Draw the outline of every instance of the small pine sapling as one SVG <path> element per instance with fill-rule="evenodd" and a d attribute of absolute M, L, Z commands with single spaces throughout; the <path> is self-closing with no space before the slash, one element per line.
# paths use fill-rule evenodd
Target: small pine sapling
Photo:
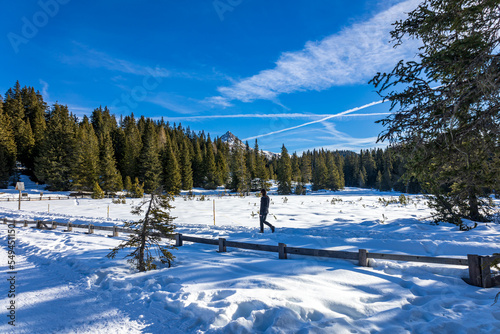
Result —
<path fill-rule="evenodd" d="M 132 209 L 132 214 L 141 215 L 145 206 L 147 209 L 144 218 L 138 221 L 125 223 L 125 227 L 131 228 L 135 229 L 135 233 L 131 234 L 128 240 L 113 248 L 107 256 L 109 258 L 114 258 L 120 250 L 127 248 L 133 249 L 127 256 L 129 261 L 141 272 L 158 268 L 154 261 L 159 260 L 162 264 L 166 264 L 170 267 L 175 257 L 168 251 L 176 248 L 168 243 L 164 244 L 160 244 L 163 238 L 172 238 L 176 227 L 173 223 L 175 217 L 171 217 L 169 211 L 174 207 L 169 203 L 174 200 L 173 196 L 169 194 L 163 195 L 160 189 L 151 194 L 151 199 L 143 201 Z"/>
<path fill-rule="evenodd" d="M 105 196 L 103 191 L 97 182 L 94 182 L 93 191 L 91 197 L 93 199 L 101 199 Z"/>

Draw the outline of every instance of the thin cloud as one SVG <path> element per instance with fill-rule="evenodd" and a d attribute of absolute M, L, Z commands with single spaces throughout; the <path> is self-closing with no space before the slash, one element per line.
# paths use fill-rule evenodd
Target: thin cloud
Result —
<path fill-rule="evenodd" d="M 376 101 L 365 105 L 347 110 L 336 114 L 330 115 L 326 117 L 320 119 L 305 123 L 295 126 L 259 135 L 243 139 L 243 141 L 247 140 L 251 140 L 259 138 L 273 135 L 297 129 L 303 127 L 318 123 L 322 123 L 330 119 L 334 118 L 341 117 L 354 112 L 360 110 L 379 104 L 384 103 L 384 101 Z"/>
<path fill-rule="evenodd" d="M 217 88 L 221 95 L 208 98 L 207 101 L 223 107 L 231 105 L 230 101 L 237 100 L 244 102 L 250 102 L 261 99 L 274 101 L 281 94 L 314 90 L 318 91 L 327 89 L 333 86 L 338 86 L 365 83 L 379 71 L 389 70 L 397 60 L 411 57 L 416 54 L 419 42 L 414 39 L 395 49 L 389 42 L 392 23 L 403 18 L 406 14 L 417 6 L 420 0 L 409 0 L 393 6 L 365 22 L 355 24 L 318 42 L 309 41 L 301 51 L 283 53 L 277 62 L 274 69 L 264 70 L 253 76 L 241 80 L 229 86 Z"/>
<path fill-rule="evenodd" d="M 336 150 L 343 150 L 358 151 L 362 149 L 384 147 L 388 145 L 381 143 L 376 144 L 377 138 L 376 136 L 359 138 L 353 137 L 346 133 L 337 130 L 334 123 L 330 122 L 322 122 L 323 129 L 315 129 L 316 135 L 315 140 L 321 142 L 330 142 L 335 144 L 327 145 L 321 145 L 322 148 L 333 151 Z M 302 152 L 310 150 L 317 149 L 318 145 L 311 144 L 313 146 L 308 146 L 298 149 L 297 152 Z M 323 134 L 318 136 L 318 132 Z"/>
<path fill-rule="evenodd" d="M 161 92 L 153 96 L 145 98 L 145 101 L 152 103 L 174 112 L 181 114 L 195 114 L 203 111 L 202 107 L 199 105 L 198 101 L 182 96 L 174 94 Z M 189 117 L 178 117 L 181 119 L 191 118 Z"/>
<path fill-rule="evenodd" d="M 49 84 L 45 81 L 41 79 L 39 79 L 39 81 L 42 86 L 42 96 L 43 96 L 45 100 L 50 100 L 50 96 L 48 92 L 49 86 Z"/>
<path fill-rule="evenodd" d="M 112 71 L 141 76 L 150 76 L 162 78 L 171 76 L 171 72 L 168 70 L 159 66 L 153 68 L 151 67 L 133 63 L 129 61 L 111 56 L 104 52 L 99 51 L 82 44 L 74 42 L 75 44 L 81 52 L 77 55 L 71 56 L 65 56 L 62 60 L 68 63 L 82 63 L 89 67 L 100 68 L 104 68 Z"/>

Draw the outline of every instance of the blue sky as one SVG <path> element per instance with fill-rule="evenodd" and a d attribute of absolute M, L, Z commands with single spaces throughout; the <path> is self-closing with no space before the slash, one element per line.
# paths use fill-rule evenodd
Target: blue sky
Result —
<path fill-rule="evenodd" d="M 230 131 L 253 146 L 256 137 L 262 149 L 279 152 L 283 142 L 290 152 L 318 148 L 359 150 L 376 146 L 376 136 L 383 128 L 374 122 L 389 113 L 389 103 L 378 103 L 380 98 L 368 81 L 379 71 L 390 71 L 399 59 L 411 59 L 416 53 L 418 41 L 410 41 L 395 49 L 389 44 L 391 24 L 416 7 L 419 0 L 353 0 L 290 0 L 286 1 L 242 0 L 179 0 L 113 1 L 42 0 L 7 2 L 0 16 L 1 47 L 0 58 L 1 65 L 0 90 L 2 94 L 18 80 L 22 85 L 35 86 L 50 104 L 57 102 L 68 105 L 71 111 L 80 117 L 105 104 L 117 116 L 132 113 L 179 123 L 196 131 L 204 130 L 214 137 Z"/>

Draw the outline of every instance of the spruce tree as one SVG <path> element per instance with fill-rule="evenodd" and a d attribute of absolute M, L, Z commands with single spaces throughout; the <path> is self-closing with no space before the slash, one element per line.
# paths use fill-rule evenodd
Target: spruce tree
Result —
<path fill-rule="evenodd" d="M 278 193 L 285 195 L 292 193 L 292 169 L 290 157 L 286 148 L 283 144 L 280 157 L 278 163 L 277 179 L 278 185 Z"/>
<path fill-rule="evenodd" d="M 189 190 L 193 188 L 193 174 L 191 160 L 191 156 L 189 148 L 190 142 L 186 139 L 182 147 L 181 159 L 180 163 L 182 186 L 181 188 L 185 190 Z"/>
<path fill-rule="evenodd" d="M 219 149 L 216 155 L 216 161 L 217 177 L 216 184 L 219 186 L 224 185 L 227 183 L 229 176 L 229 169 L 225 154 L 220 150 Z"/>
<path fill-rule="evenodd" d="M 326 188 L 335 191 L 341 189 L 342 185 L 339 172 L 336 164 L 335 163 L 335 159 L 332 153 L 329 153 L 327 157 L 327 173 Z"/>
<path fill-rule="evenodd" d="M 129 196 L 133 198 L 142 198 L 144 195 L 144 184 L 139 182 L 139 180 L 137 177 L 134 179 L 134 183 L 131 186 L 129 193 Z"/>
<path fill-rule="evenodd" d="M 34 87 L 26 87 L 22 89 L 22 100 L 25 111 L 25 116 L 30 125 L 33 138 L 33 145 L 29 155 L 24 157 L 24 164 L 28 169 L 33 170 L 34 166 L 34 159 L 39 153 L 41 144 L 46 132 L 47 127 L 45 118 L 48 107 L 47 106 L 39 92 L 35 92 Z M 29 133 L 29 129 L 25 130 Z"/>
<path fill-rule="evenodd" d="M 3 107 L 5 115 L 9 118 L 13 131 L 16 144 L 17 160 L 24 164 L 28 163 L 32 157 L 32 151 L 35 144 L 35 141 L 30 123 L 26 116 L 22 98 L 23 96 L 21 86 L 17 80 L 15 87 L 8 90 L 6 94 L 5 102 Z"/>
<path fill-rule="evenodd" d="M 312 181 L 312 190 L 327 189 L 328 171 L 325 160 L 323 155 L 318 155 L 315 160 L 314 168 L 313 172 Z"/>
<path fill-rule="evenodd" d="M 194 187 L 201 187 L 203 184 L 204 178 L 203 163 L 203 159 L 201 150 L 200 145 L 200 141 L 197 136 L 193 140 L 193 152 L 192 159 L 193 179 L 193 183 Z"/>
<path fill-rule="evenodd" d="M 138 169 L 137 171 L 139 157 L 141 153 L 142 147 L 142 141 L 140 133 L 134 118 L 133 114 L 130 116 L 125 117 L 123 124 L 124 130 L 124 137 L 125 141 L 123 149 L 123 159 L 121 163 L 123 170 L 125 176 L 130 176 L 131 179 L 135 178 L 138 174 Z"/>
<path fill-rule="evenodd" d="M 175 194 L 179 194 L 182 186 L 182 180 L 181 171 L 178 164 L 177 159 L 172 146 L 167 139 L 166 154 L 164 164 L 164 173 L 163 171 L 164 179 L 163 183 L 164 185 L 164 190 L 170 193 Z"/>
<path fill-rule="evenodd" d="M 299 159 L 295 151 L 292 155 L 291 159 L 292 173 L 292 180 L 296 181 L 300 181 L 301 175 L 301 173 L 299 165 Z"/>
<path fill-rule="evenodd" d="M 382 187 L 383 177 L 381 171 L 379 170 L 377 174 L 376 183 L 376 188 L 380 191 L 382 191 Z"/>
<path fill-rule="evenodd" d="M 107 257 L 114 258 L 120 250 L 132 248 L 132 252 L 126 256 L 130 258 L 128 261 L 134 265 L 140 272 L 156 269 L 157 267 L 156 260 L 163 264 L 167 264 L 169 268 L 175 258 L 169 250 L 176 248 L 168 243 L 163 242 L 163 238 L 172 239 L 176 227 L 173 223 L 174 217 L 171 217 L 169 211 L 174 207 L 170 204 L 174 199 L 169 195 L 163 195 L 159 189 L 151 194 L 151 198 L 145 201 L 133 208 L 132 213 L 140 216 L 143 212 L 143 208 L 146 208 L 144 218 L 136 222 L 126 222 L 125 227 L 134 229 L 136 233 L 130 234 L 129 239 L 111 250 Z"/>
<path fill-rule="evenodd" d="M 256 177 L 255 174 L 255 167 L 256 163 L 255 160 L 255 156 L 250 147 L 247 141 L 245 144 L 245 155 L 246 169 L 250 176 L 250 180 L 252 180 Z"/>
<path fill-rule="evenodd" d="M 132 193 L 132 184 L 130 176 L 127 175 L 125 178 L 124 182 L 123 183 L 123 187 L 126 191 L 130 193 L 131 191 Z"/>
<path fill-rule="evenodd" d="M 98 183 L 96 182 L 95 181 L 92 189 L 92 193 L 91 197 L 94 199 L 100 199 L 104 198 L 105 195 L 103 191 L 100 187 Z"/>
<path fill-rule="evenodd" d="M 100 168 L 100 185 L 105 192 L 109 192 L 113 193 L 122 190 L 123 186 L 122 182 L 122 178 L 116 166 L 116 161 L 114 157 L 114 152 L 111 137 L 109 133 L 104 132 L 101 136 L 102 137 L 100 147 L 100 160 L 99 164 Z M 130 176 L 129 179 L 130 182 Z"/>
<path fill-rule="evenodd" d="M 362 166 L 358 173 L 358 187 L 362 188 L 366 188 L 367 186 L 366 182 L 367 178 L 367 174 L 364 166 Z"/>
<path fill-rule="evenodd" d="M 143 145 L 139 156 L 138 165 L 138 174 L 139 178 L 144 184 L 144 189 L 146 193 L 150 193 L 160 186 L 162 170 L 159 157 L 159 153 L 157 143 L 157 137 L 155 127 L 153 121 L 148 121 L 145 126 L 142 141 Z"/>
<path fill-rule="evenodd" d="M 16 156 L 17 150 L 15 142 L 15 138 L 13 133 L 12 126 L 8 117 L 4 114 L 2 106 L 3 106 L 3 102 L 0 96 L 0 188 L 7 188 L 10 175 L 11 175 L 15 166 Z"/>
<path fill-rule="evenodd" d="M 311 181 L 312 175 L 311 162 L 310 155 L 306 153 L 303 153 L 300 167 L 301 179 L 304 184 L 308 183 Z"/>
<path fill-rule="evenodd" d="M 248 184 L 249 186 L 249 176 L 246 169 L 245 156 L 243 149 L 237 145 L 232 148 L 231 161 L 230 171 L 231 177 L 229 188 L 234 191 L 241 192 L 249 192 Z"/>
<path fill-rule="evenodd" d="M 71 177 L 73 189 L 91 191 L 99 178 L 99 153 L 98 140 L 94 132 L 94 130 L 86 116 L 85 115 L 82 122 L 76 131 L 75 143 L 71 159 Z"/>
<path fill-rule="evenodd" d="M 71 173 L 74 168 L 72 165 L 75 146 L 75 137 L 77 125 L 76 120 L 69 112 L 67 106 L 55 104 L 48 115 L 47 132 L 51 134 L 44 137 L 39 154 L 35 159 L 35 166 L 34 173 L 38 180 L 48 185 L 50 189 L 57 190 L 68 190 L 70 187 Z"/>
<path fill-rule="evenodd" d="M 500 172 L 500 128 L 499 115 L 500 101 L 498 97 L 500 93 L 500 30 L 497 1 L 425 0 L 409 14 L 406 20 L 396 22 L 391 35 L 397 47 L 408 38 L 420 39 L 422 44 L 416 57 L 410 61 L 400 61 L 390 73 L 378 73 L 372 81 L 384 99 L 391 101 L 392 114 L 380 121 L 386 128 L 379 136 L 379 140 L 389 140 L 407 160 L 408 174 L 418 179 L 430 196 L 429 201 L 435 212 L 435 221 L 446 221 L 461 225 L 463 217 L 475 221 L 485 221 L 489 219 L 489 196 L 498 183 Z"/>
<path fill-rule="evenodd" d="M 215 156 L 212 143 L 208 135 L 206 146 L 206 153 L 204 159 L 204 166 L 205 174 L 204 189 L 215 189 L 217 186 L 217 170 L 215 160 Z"/>

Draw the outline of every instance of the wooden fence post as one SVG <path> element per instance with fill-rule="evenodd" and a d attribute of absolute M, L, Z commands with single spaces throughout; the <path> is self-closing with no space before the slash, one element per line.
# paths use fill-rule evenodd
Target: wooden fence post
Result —
<path fill-rule="evenodd" d="M 491 263 L 490 257 L 486 256 L 480 256 L 479 259 L 480 259 L 481 279 L 482 287 L 485 288 L 491 288 L 493 285 L 493 281 L 491 275 L 491 271 L 490 267 Z"/>
<path fill-rule="evenodd" d="M 368 257 L 368 253 L 366 249 L 359 249 L 358 254 L 359 265 L 365 267 L 369 267 Z"/>
<path fill-rule="evenodd" d="M 175 247 L 179 247 L 183 246 L 182 234 L 178 233 L 175 236 L 175 238 L 176 242 Z"/>
<path fill-rule="evenodd" d="M 468 260 L 469 272 L 470 284 L 476 286 L 482 287 L 482 280 L 481 273 L 480 260 L 478 255 L 468 254 L 467 256 Z"/>
<path fill-rule="evenodd" d="M 24 227 L 28 227 L 28 225 L 27 220 L 24 220 Z"/>
<path fill-rule="evenodd" d="M 117 227 L 115 224 L 113 227 L 113 232 L 112 237 L 118 237 L 119 235 L 117 228 Z"/>
<path fill-rule="evenodd" d="M 226 243 L 226 239 L 224 238 L 219 238 L 219 251 L 220 253 L 228 251 L 227 250 Z"/>
<path fill-rule="evenodd" d="M 88 234 L 93 234 L 94 232 L 94 226 L 91 224 L 89 224 L 88 229 Z"/>
<path fill-rule="evenodd" d="M 279 243 L 278 245 L 279 259 L 287 259 L 286 248 L 286 244 L 282 243 Z"/>
<path fill-rule="evenodd" d="M 56 229 L 57 227 L 56 223 L 54 220 L 52 223 L 52 229 Z"/>
<path fill-rule="evenodd" d="M 65 231 L 70 232 L 74 229 L 73 228 L 70 222 L 68 222 L 67 226 L 67 230 Z"/>

